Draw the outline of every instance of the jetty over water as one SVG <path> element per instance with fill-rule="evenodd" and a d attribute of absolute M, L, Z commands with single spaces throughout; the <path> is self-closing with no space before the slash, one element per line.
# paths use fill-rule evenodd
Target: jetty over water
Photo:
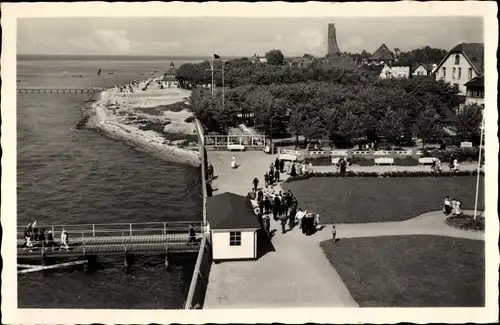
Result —
<path fill-rule="evenodd" d="M 103 91 L 107 88 L 99 87 L 92 87 L 88 88 L 17 88 L 17 93 L 33 93 L 44 94 L 42 93 L 49 94 L 79 94 L 98 93 Z"/>
<path fill-rule="evenodd" d="M 104 255 L 150 254 L 165 255 L 175 253 L 194 253 L 199 251 L 202 235 L 201 236 L 202 227 L 201 222 L 178 222 L 171 222 L 121 223 L 65 225 L 43 225 L 38 227 L 38 231 L 45 228 L 45 239 L 49 230 L 54 234 L 55 247 L 47 247 L 47 244 L 34 242 L 35 247 L 25 247 L 24 228 L 18 226 L 17 235 L 17 258 L 66 257 L 84 257 L 90 255 Z M 67 231 L 69 249 L 62 248 L 60 237 L 62 226 Z M 195 240 L 189 236 L 189 224 L 194 228 L 196 235 Z"/>

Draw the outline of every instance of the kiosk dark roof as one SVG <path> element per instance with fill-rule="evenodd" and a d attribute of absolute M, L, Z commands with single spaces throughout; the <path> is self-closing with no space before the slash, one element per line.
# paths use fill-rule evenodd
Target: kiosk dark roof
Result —
<path fill-rule="evenodd" d="M 260 229 L 261 227 L 250 201 L 245 197 L 232 193 L 227 192 L 207 198 L 207 216 L 211 229 L 216 229 L 220 230 L 225 229 L 229 230 L 244 229 Z"/>

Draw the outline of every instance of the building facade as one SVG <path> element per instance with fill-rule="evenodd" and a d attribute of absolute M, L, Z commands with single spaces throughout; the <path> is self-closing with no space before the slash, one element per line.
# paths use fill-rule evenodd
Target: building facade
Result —
<path fill-rule="evenodd" d="M 466 90 L 466 99 L 465 104 L 467 105 L 472 104 L 476 104 L 484 108 L 484 75 L 481 75 L 470 80 L 465 84 Z"/>
<path fill-rule="evenodd" d="M 418 64 L 416 68 L 413 70 L 412 75 L 415 76 L 427 76 L 432 74 L 436 68 L 437 66 L 437 64 Z"/>
<path fill-rule="evenodd" d="M 162 86 L 167 88 L 176 87 L 178 86 L 177 75 L 177 70 L 176 70 L 173 62 L 172 62 L 169 69 L 165 72 L 162 81 Z"/>
<path fill-rule="evenodd" d="M 385 63 L 381 71 L 380 76 L 381 79 L 398 78 L 410 78 L 411 73 L 410 66 L 402 65 L 392 65 L 390 66 L 386 64 Z"/>
<path fill-rule="evenodd" d="M 483 71 L 484 51 L 484 44 L 480 43 L 461 43 L 451 49 L 443 59 L 437 66 L 435 72 L 436 80 L 443 80 L 453 85 L 459 91 L 459 95 L 466 96 L 467 89 L 465 84 L 470 80 L 478 76 L 482 75 Z"/>

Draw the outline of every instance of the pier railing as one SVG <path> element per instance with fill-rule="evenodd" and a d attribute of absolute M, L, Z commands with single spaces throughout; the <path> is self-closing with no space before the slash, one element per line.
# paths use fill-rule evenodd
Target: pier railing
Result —
<path fill-rule="evenodd" d="M 17 88 L 17 93 L 35 93 L 40 94 L 44 93 L 49 94 L 69 94 L 98 93 L 103 91 L 107 88 L 100 87 L 80 88 L 39 88 L 34 87 L 30 88 Z"/>
<path fill-rule="evenodd" d="M 197 233 L 202 232 L 201 222 L 175 221 L 173 222 L 155 222 L 133 223 L 119 223 L 97 224 L 85 224 L 63 225 L 37 225 L 38 231 L 44 228 L 46 237 L 49 230 L 52 231 L 54 238 L 58 237 L 64 227 L 70 238 L 85 237 L 134 236 L 165 235 L 179 233 L 187 233 L 191 224 Z M 25 227 L 19 226 L 17 229 L 17 239 L 24 239 L 24 235 Z"/>
<path fill-rule="evenodd" d="M 196 263 L 188 293 L 185 305 L 185 309 L 202 309 L 204 301 L 209 278 L 212 262 L 211 246 L 208 232 L 203 237 L 200 247 Z"/>

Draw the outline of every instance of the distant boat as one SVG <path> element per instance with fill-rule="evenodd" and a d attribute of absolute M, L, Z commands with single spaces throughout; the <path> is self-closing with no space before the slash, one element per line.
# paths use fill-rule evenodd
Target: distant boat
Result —
<path fill-rule="evenodd" d="M 113 75 L 115 73 L 111 72 L 108 72 L 108 75 Z"/>
<path fill-rule="evenodd" d="M 97 75 L 99 75 L 100 77 L 101 73 L 101 69 L 99 69 L 97 73 Z"/>

